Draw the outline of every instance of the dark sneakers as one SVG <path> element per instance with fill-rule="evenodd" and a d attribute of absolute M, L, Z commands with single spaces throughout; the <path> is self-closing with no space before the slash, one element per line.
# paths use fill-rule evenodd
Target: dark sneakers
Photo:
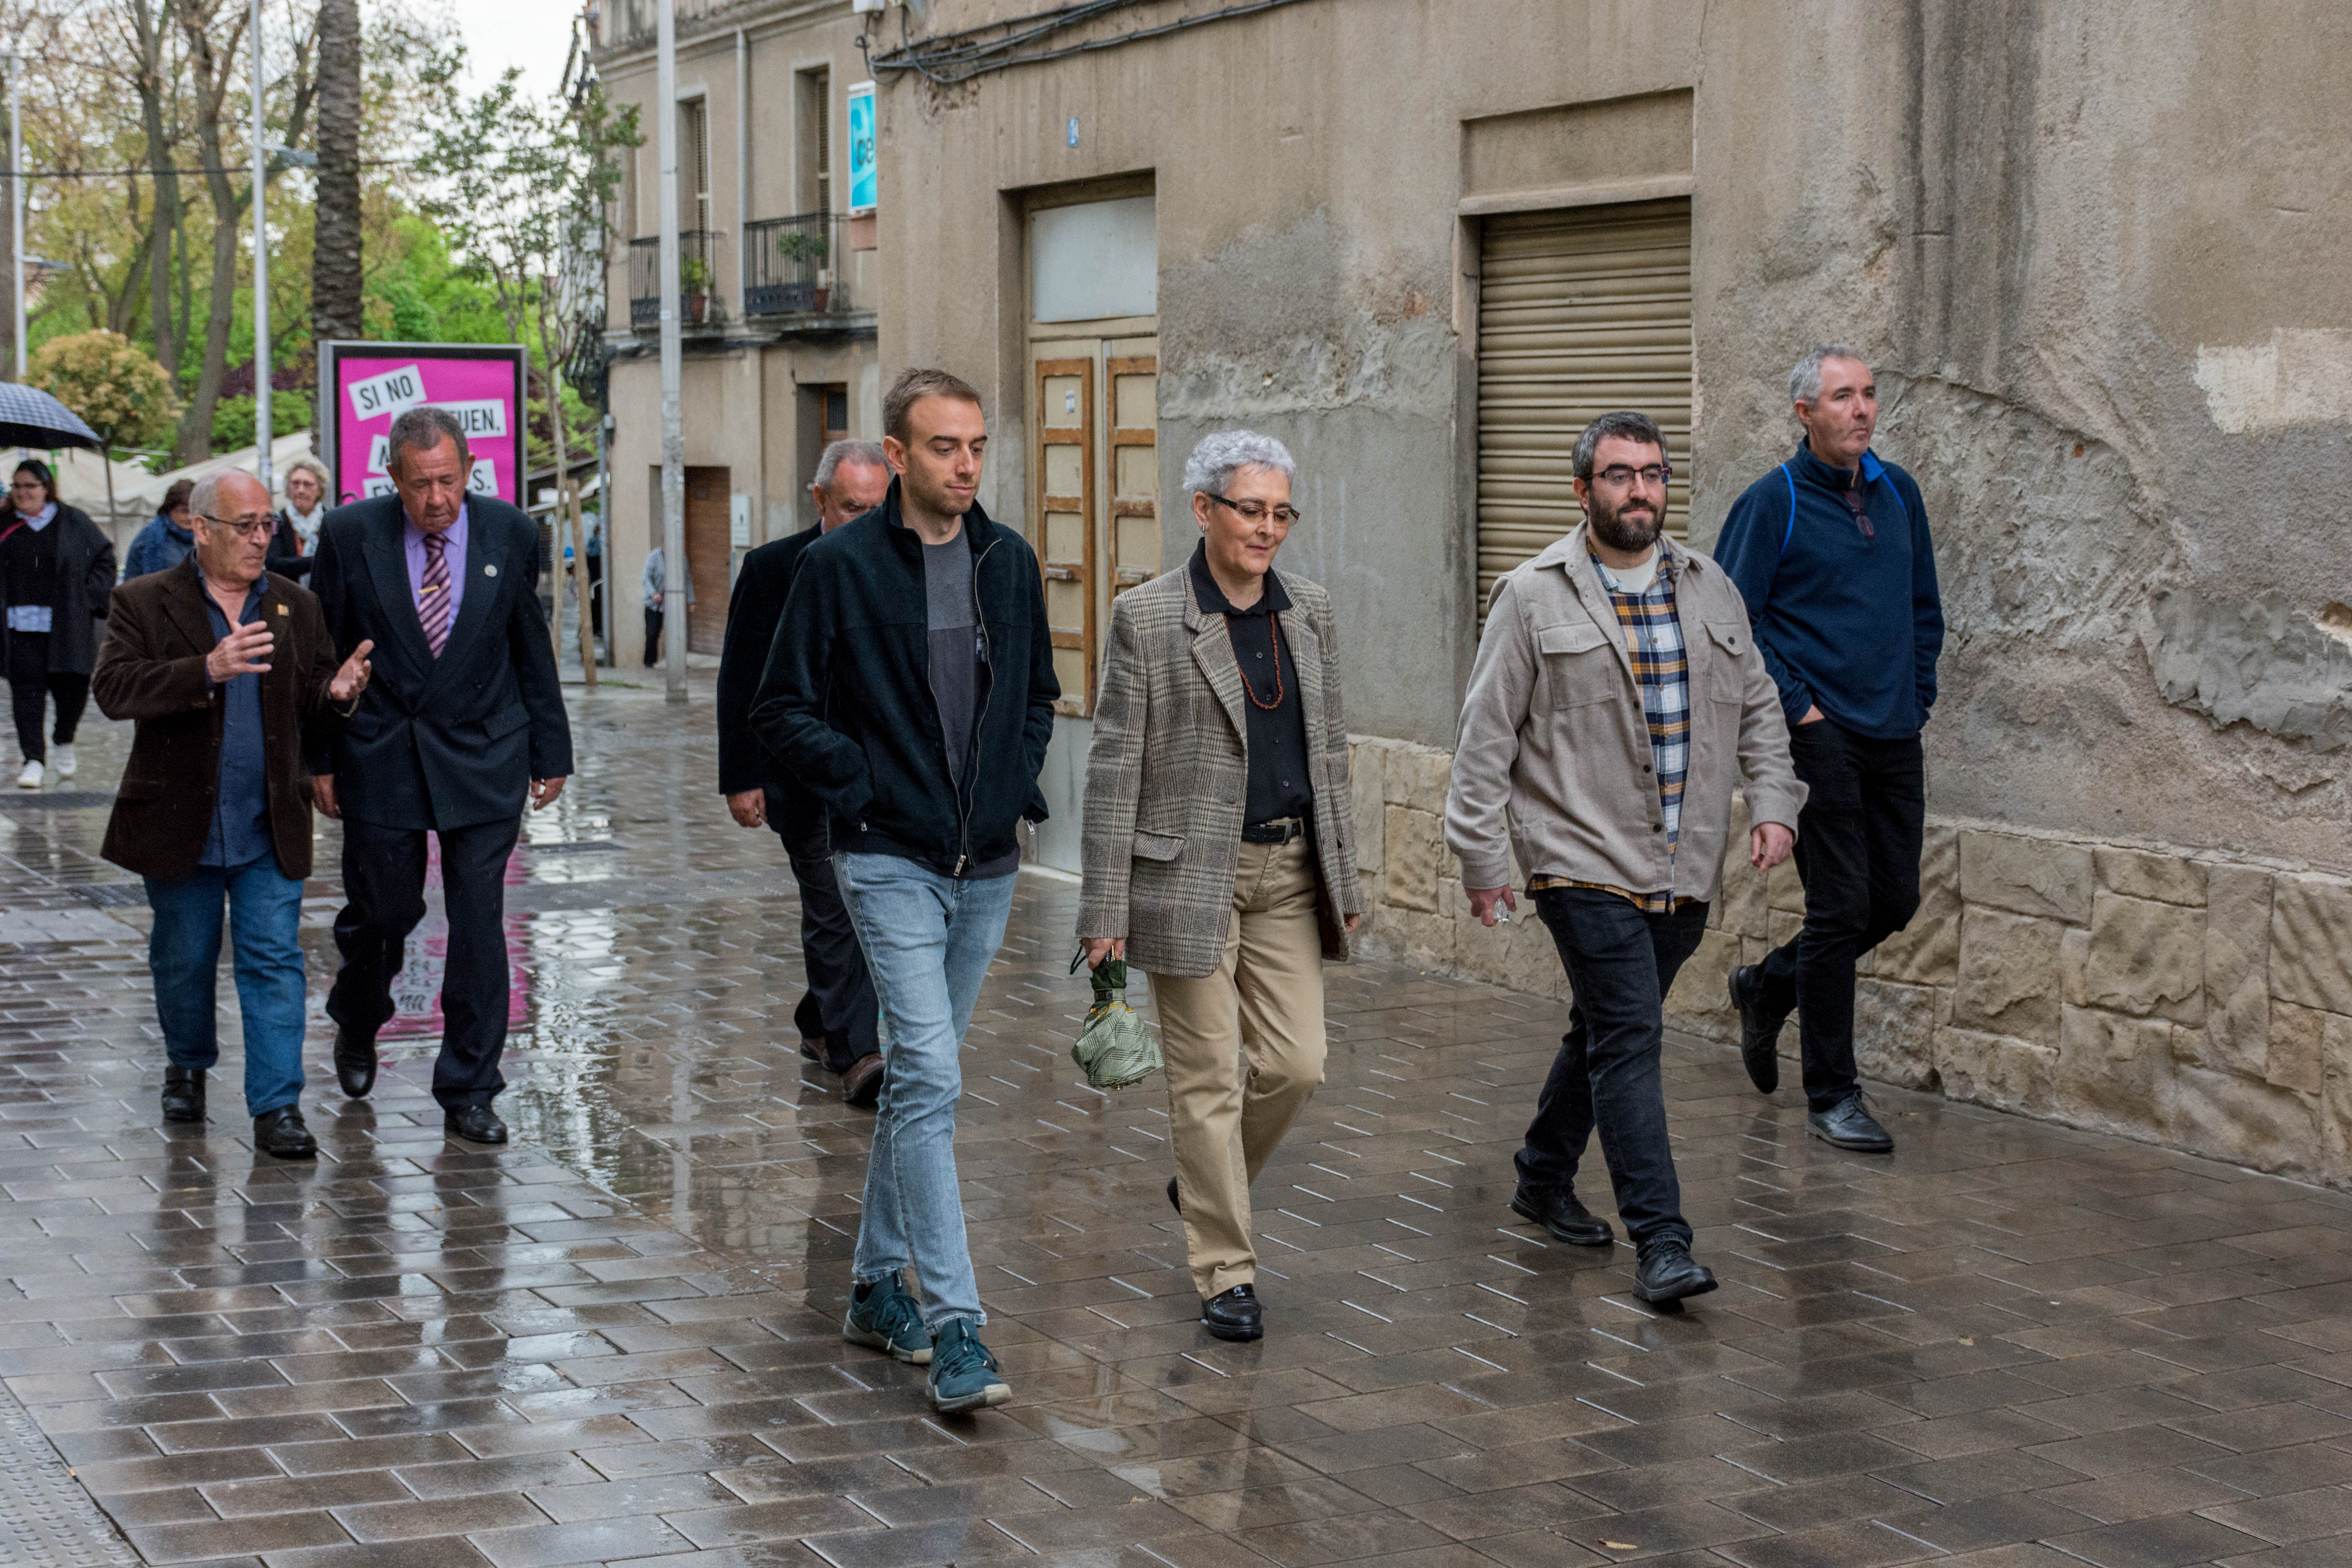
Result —
<path fill-rule="evenodd" d="M 1687 1245 L 1676 1237 L 1657 1238 L 1643 1246 L 1639 1251 L 1633 1293 L 1642 1300 L 1666 1310 L 1678 1312 L 1683 1300 L 1716 1290 L 1717 1282 L 1712 1272 L 1692 1259 Z"/>
<path fill-rule="evenodd" d="M 1252 1285 L 1242 1283 L 1202 1303 L 1201 1321 L 1212 1335 L 1221 1340 L 1238 1342 L 1256 1341 L 1263 1336 L 1263 1311 Z"/>
<path fill-rule="evenodd" d="M 288 1105 L 254 1118 L 254 1144 L 259 1151 L 282 1159 L 313 1159 L 318 1152 L 315 1139 L 305 1124 L 299 1105 Z"/>
<path fill-rule="evenodd" d="M 1808 1133 L 1844 1151 L 1878 1153 L 1891 1152 L 1895 1145 L 1891 1136 L 1868 1110 L 1864 1092 L 1858 1088 L 1829 1110 L 1810 1112 L 1807 1118 Z"/>
<path fill-rule="evenodd" d="M 173 1123 L 200 1123 L 205 1120 L 205 1072 L 201 1069 L 191 1069 L 167 1065 L 161 1100 L 163 1120 Z"/>
<path fill-rule="evenodd" d="M 1759 1092 L 1769 1095 L 1777 1089 L 1780 1074 L 1777 1045 L 1789 1011 L 1768 1008 L 1763 997 L 1763 975 L 1760 964 L 1734 968 L 1729 980 L 1730 1000 L 1740 1019 L 1740 1049 L 1748 1073 Z"/>
<path fill-rule="evenodd" d="M 1003 1381 L 998 1361 L 977 1337 L 972 1323 L 962 1317 L 947 1320 L 934 1338 L 928 1383 L 934 1408 L 944 1414 L 957 1414 L 1006 1403 L 1011 1397 L 1010 1385 Z"/>
<path fill-rule="evenodd" d="M 1557 1239 L 1577 1246 L 1605 1247 L 1613 1244 L 1614 1233 L 1609 1223 L 1591 1214 L 1569 1188 L 1538 1188 L 1522 1185 L 1516 1191 L 1510 1205 L 1513 1212 L 1539 1226 Z"/>
<path fill-rule="evenodd" d="M 932 1338 L 923 1323 L 917 1300 L 904 1290 L 898 1271 L 883 1279 L 854 1285 L 852 1300 L 844 1321 L 842 1336 L 850 1342 L 886 1352 L 900 1362 L 927 1366 L 934 1356 Z"/>
<path fill-rule="evenodd" d="M 355 1099 L 365 1098 L 372 1090 L 378 1068 L 378 1058 L 373 1036 L 362 1034 L 345 1026 L 338 1025 L 333 1043 L 332 1053 L 340 1087 L 347 1097 Z"/>

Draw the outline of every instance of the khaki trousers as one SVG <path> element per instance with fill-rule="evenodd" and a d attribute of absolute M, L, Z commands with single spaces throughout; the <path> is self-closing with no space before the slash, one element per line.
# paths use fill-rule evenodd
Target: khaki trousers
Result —
<path fill-rule="evenodd" d="M 1312 839 L 1303 837 L 1283 846 L 1241 844 L 1227 941 L 1220 967 L 1202 978 L 1151 975 L 1153 996 L 1160 1018 L 1179 1186 L 1191 1272 L 1203 1300 L 1255 1279 L 1249 1188 L 1323 1078 L 1326 1051 L 1322 958 Z"/>

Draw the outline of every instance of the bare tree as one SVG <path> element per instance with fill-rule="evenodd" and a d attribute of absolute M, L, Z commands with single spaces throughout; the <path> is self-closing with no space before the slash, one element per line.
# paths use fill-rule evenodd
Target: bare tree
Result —
<path fill-rule="evenodd" d="M 195 101 L 195 131 L 214 217 L 212 279 L 203 359 L 175 442 L 174 462 L 186 465 L 210 455 L 211 430 L 226 366 L 243 216 L 254 192 L 250 176 L 241 189 L 232 177 L 223 125 L 235 126 L 240 118 L 230 106 L 245 58 L 247 11 L 225 0 L 175 0 L 173 10 L 186 41 L 188 82 Z M 317 85 L 310 69 L 314 37 L 306 31 L 293 34 L 291 68 L 280 87 L 291 87 L 291 99 L 283 120 L 283 139 L 289 145 L 301 138 Z M 231 16 L 225 36 L 215 32 L 226 10 Z M 268 364 L 256 364 L 257 377 L 271 373 Z M 268 441 L 272 432 L 257 431 L 257 441 Z"/>

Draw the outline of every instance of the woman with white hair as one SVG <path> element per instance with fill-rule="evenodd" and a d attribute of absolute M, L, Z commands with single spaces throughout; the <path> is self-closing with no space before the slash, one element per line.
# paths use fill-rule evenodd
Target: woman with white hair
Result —
<path fill-rule="evenodd" d="M 325 466 L 314 457 L 305 456 L 295 458 L 289 466 L 282 486 L 288 505 L 276 514 L 275 527 L 266 560 L 266 569 L 298 582 L 307 576 L 312 568 L 320 531 L 324 520 L 331 480 Z"/>
<path fill-rule="evenodd" d="M 1280 441 L 1244 430 L 1208 436 L 1190 455 L 1183 481 L 1202 539 L 1186 566 L 1122 593 L 1114 602 L 1086 790 L 1079 937 L 1090 965 L 1120 957 L 1148 972 L 1160 1023 L 1177 1173 L 1167 1192 L 1181 1215 L 1204 1328 L 1222 1340 L 1261 1338 L 1249 1188 L 1322 1079 L 1325 1056 L 1323 962 L 1343 959 L 1364 907 L 1351 843 L 1348 754 L 1330 605 L 1322 586 L 1273 565 L 1297 513 L 1290 500 L 1296 463 Z"/>

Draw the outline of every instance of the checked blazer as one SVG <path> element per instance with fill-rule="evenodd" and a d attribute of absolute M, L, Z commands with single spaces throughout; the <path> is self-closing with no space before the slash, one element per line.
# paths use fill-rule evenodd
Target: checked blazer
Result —
<path fill-rule="evenodd" d="M 1084 813 L 1079 937 L 1125 937 L 1128 962 L 1148 973 L 1197 978 L 1214 972 L 1222 960 L 1231 922 L 1247 786 L 1246 698 L 1224 617 L 1202 611 L 1188 571 L 1179 569 L 1120 594 L 1114 603 L 1089 758 Z M 1298 679 L 1315 805 L 1311 826 L 1318 876 L 1318 917 L 1326 958 L 1343 962 L 1349 954 L 1342 916 L 1365 910 L 1353 850 L 1348 744 L 1340 698 L 1338 649 L 1328 594 L 1308 579 L 1276 572 L 1292 605 L 1277 617 Z"/>

